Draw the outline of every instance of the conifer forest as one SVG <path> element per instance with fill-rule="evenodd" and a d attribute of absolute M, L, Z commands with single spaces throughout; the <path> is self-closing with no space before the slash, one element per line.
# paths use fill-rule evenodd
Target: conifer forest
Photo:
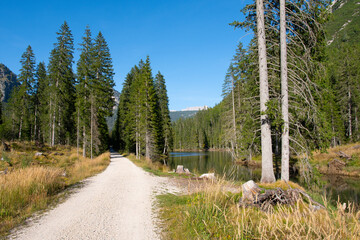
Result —
<path fill-rule="evenodd" d="M 155 162 L 166 164 L 169 153 L 174 150 L 225 150 L 230 152 L 234 158 L 251 160 L 255 156 L 262 156 L 263 181 L 272 183 L 275 179 L 271 170 L 274 159 L 280 159 L 284 170 L 282 179 L 288 180 L 289 158 L 300 157 L 302 175 L 309 177 L 312 173 L 309 161 L 314 150 L 324 151 L 331 147 L 359 141 L 360 67 L 359 23 L 354 1 L 349 1 L 342 9 L 339 2 L 331 5 L 326 1 L 266 1 L 258 0 L 241 10 L 245 17 L 244 21 L 235 20 L 229 25 L 236 29 L 244 29 L 254 35 L 248 47 L 239 42 L 229 66 L 223 84 L 223 100 L 212 108 L 200 111 L 192 118 L 182 118 L 171 123 L 165 77 L 159 72 L 153 75 L 149 56 L 135 64 L 125 77 L 117 108 L 114 96 L 114 71 L 109 47 L 101 31 L 94 38 L 89 27 L 85 29 L 80 46 L 74 46 L 73 36 L 67 22 L 63 23 L 57 33 L 57 38 L 47 63 L 37 61 L 30 44 L 20 58 L 21 68 L 11 93 L 1 105 L 1 137 L 3 141 L 31 141 L 41 145 L 71 145 L 77 148 L 78 153 L 92 158 L 112 147 L 117 150 L 134 154 L 139 158 L 143 156 Z M 346 31 L 339 30 L 339 22 L 350 16 L 354 17 Z M 110 133 L 106 119 L 115 114 L 115 124 Z M 74 50 L 79 49 L 80 59 L 74 64 Z"/>
<path fill-rule="evenodd" d="M 264 0 L 242 1 L 106 1 L 81 3 L 72 0 L 73 9 L 61 8 L 50 0 L 45 7 L 36 2 L 18 4 L 20 14 L 30 12 L 35 16 L 17 14 L 16 18 L 2 10 L 0 34 L 0 238 L 19 239 L 322 239 L 360 239 L 360 0 Z M 12 9 L 12 2 L 7 0 L 5 9 Z"/>

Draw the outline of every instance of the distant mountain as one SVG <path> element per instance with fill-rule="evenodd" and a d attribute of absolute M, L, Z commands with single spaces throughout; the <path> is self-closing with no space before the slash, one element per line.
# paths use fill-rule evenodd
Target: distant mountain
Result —
<path fill-rule="evenodd" d="M 198 111 L 199 110 L 191 110 L 193 111 L 189 110 L 191 111 L 170 111 L 170 117 L 172 122 L 173 122 L 181 118 L 189 118 L 195 115 Z"/>
<path fill-rule="evenodd" d="M 330 8 L 333 14 L 329 22 L 327 22 L 325 27 L 327 34 L 327 41 L 328 45 L 335 47 L 341 42 L 356 43 L 360 42 L 360 0 L 334 0 Z"/>
<path fill-rule="evenodd" d="M 119 105 L 120 92 L 119 92 L 114 89 L 114 96 L 113 96 L 115 100 L 115 105 L 113 109 L 113 115 L 110 117 L 109 117 L 106 119 L 108 126 L 109 131 L 111 132 L 115 124 L 117 116 L 116 114 L 117 114 L 118 105 Z"/>
<path fill-rule="evenodd" d="M 0 63 L 0 89 L 2 97 L 1 101 L 7 102 L 8 98 L 9 99 L 12 89 L 19 84 L 17 80 L 17 76 L 8 68 L 4 65 L 5 64 Z"/>
<path fill-rule="evenodd" d="M 181 118 L 188 118 L 194 116 L 198 111 L 203 110 L 207 110 L 208 108 L 208 106 L 204 106 L 200 107 L 191 107 L 177 111 L 172 110 L 170 111 L 170 115 L 171 121 L 175 121 Z"/>

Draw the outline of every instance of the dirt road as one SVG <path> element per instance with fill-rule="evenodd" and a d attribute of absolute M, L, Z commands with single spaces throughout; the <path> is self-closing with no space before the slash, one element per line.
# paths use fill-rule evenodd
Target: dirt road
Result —
<path fill-rule="evenodd" d="M 160 239 L 156 231 L 156 221 L 152 211 L 154 196 L 156 192 L 168 190 L 166 179 L 152 176 L 136 166 L 129 160 L 116 153 L 111 153 L 111 162 L 107 169 L 100 174 L 85 181 L 85 186 L 81 188 L 64 202 L 46 213 L 36 220 L 31 220 L 27 226 L 17 230 L 8 238 L 13 239 L 29 239 L 33 240 L 40 239 L 124 239 Z"/>

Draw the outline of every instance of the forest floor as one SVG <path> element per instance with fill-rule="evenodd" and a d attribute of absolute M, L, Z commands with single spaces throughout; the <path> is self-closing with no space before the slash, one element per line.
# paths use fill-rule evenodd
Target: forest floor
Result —
<path fill-rule="evenodd" d="M 167 182 L 167 178 L 162 178 L 151 175 L 135 165 L 128 159 L 116 153 L 111 153 L 111 162 L 107 169 L 103 172 L 86 180 L 83 187 L 76 190 L 67 200 L 48 212 L 39 216 L 29 220 L 26 226 L 14 230 L 10 236 L 10 239 L 159 239 L 159 232 L 156 215 L 153 210 L 155 195 L 169 193 L 176 193 L 177 188 Z"/>

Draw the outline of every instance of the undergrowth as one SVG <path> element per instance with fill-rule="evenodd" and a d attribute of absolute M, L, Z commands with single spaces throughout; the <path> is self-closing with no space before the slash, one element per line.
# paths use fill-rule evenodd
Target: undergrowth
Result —
<path fill-rule="evenodd" d="M 360 212 L 355 210 L 352 204 L 345 207 L 339 204 L 332 207 L 327 204 L 324 199 L 325 209 L 315 211 L 313 207 L 306 202 L 305 199 L 292 206 L 275 206 L 272 212 L 265 212 L 253 207 L 246 208 L 237 206 L 241 193 L 222 192 L 222 183 L 220 181 L 216 183 L 210 183 L 203 191 L 189 195 L 178 196 L 171 194 L 162 195 L 158 197 L 161 208 L 161 216 L 163 220 L 164 235 L 164 239 L 360 239 Z M 266 188 L 272 188 L 268 184 Z"/>

